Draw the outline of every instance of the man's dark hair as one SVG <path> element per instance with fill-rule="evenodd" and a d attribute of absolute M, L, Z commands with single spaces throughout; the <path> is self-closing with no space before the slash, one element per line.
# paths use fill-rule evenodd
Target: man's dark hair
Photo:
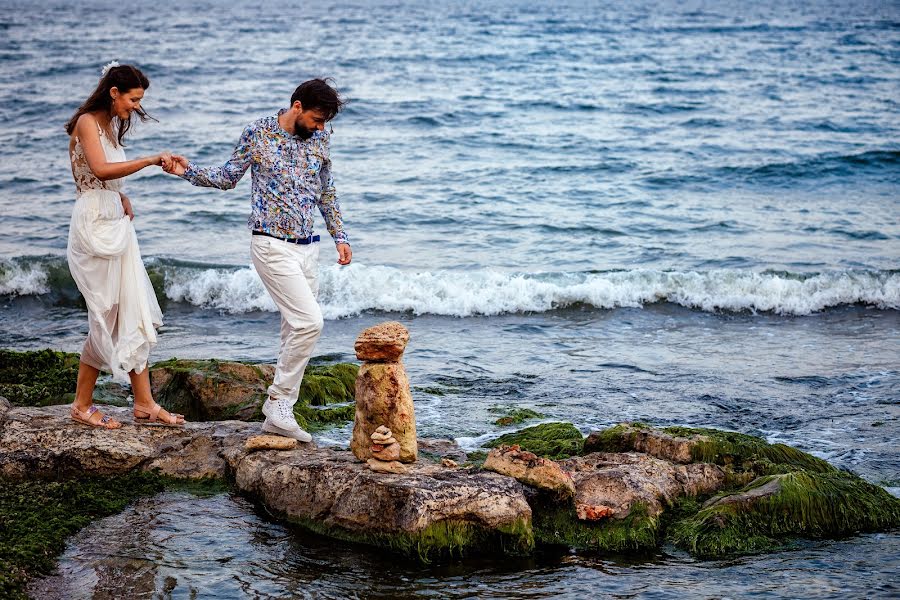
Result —
<path fill-rule="evenodd" d="M 327 122 L 332 119 L 341 111 L 345 104 L 339 93 L 329 82 L 334 82 L 331 78 L 322 79 L 318 78 L 304 82 L 296 88 L 291 98 L 291 104 L 299 100 L 304 111 L 312 109 L 321 111 Z"/>

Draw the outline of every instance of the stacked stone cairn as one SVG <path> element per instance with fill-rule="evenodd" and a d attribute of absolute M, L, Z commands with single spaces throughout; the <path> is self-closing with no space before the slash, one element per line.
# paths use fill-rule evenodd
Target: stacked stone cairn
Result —
<path fill-rule="evenodd" d="M 355 348 L 358 359 L 364 361 L 357 376 L 355 390 L 356 407 L 351 449 L 357 458 L 366 462 L 374 472 L 405 473 L 408 469 L 402 464 L 415 462 L 417 458 L 417 444 L 414 409 L 409 383 L 401 358 L 409 339 L 409 333 L 403 325 L 397 322 L 385 322 L 364 330 L 357 338 Z"/>

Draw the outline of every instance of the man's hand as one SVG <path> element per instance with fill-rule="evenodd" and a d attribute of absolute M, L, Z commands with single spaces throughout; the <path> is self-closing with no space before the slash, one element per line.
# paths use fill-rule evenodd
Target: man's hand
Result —
<path fill-rule="evenodd" d="M 337 245 L 337 249 L 339 256 L 338 260 L 338 264 L 345 265 L 349 264 L 352 259 L 352 251 L 350 245 L 345 243 L 341 243 Z"/>
<path fill-rule="evenodd" d="M 123 192 L 119 192 L 124 212 L 131 220 L 134 220 L 134 215 L 133 208 L 129 199 Z"/>
<path fill-rule="evenodd" d="M 178 155 L 172 155 L 169 161 L 166 162 L 162 165 L 165 172 L 179 176 L 183 175 L 187 168 L 189 161 L 186 157 Z"/>

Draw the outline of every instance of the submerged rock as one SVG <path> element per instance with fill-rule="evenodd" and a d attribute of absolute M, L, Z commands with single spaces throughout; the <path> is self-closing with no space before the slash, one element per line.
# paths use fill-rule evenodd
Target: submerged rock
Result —
<path fill-rule="evenodd" d="M 420 456 L 424 456 L 435 462 L 440 462 L 445 458 L 461 464 L 467 462 L 467 454 L 458 444 L 455 440 L 434 438 L 418 438 L 418 452 Z"/>

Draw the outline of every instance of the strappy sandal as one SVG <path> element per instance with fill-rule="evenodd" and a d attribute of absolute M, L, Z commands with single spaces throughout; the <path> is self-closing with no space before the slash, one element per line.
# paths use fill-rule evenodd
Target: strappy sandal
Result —
<path fill-rule="evenodd" d="M 82 411 L 74 406 L 71 407 L 70 416 L 72 420 L 93 427 L 98 427 L 108 429 L 118 429 L 123 425 L 111 417 L 100 412 L 96 405 L 92 405 L 86 411 Z"/>
<path fill-rule="evenodd" d="M 167 418 L 158 416 L 163 407 L 158 404 L 154 404 L 153 408 L 148 411 L 141 408 L 135 407 L 133 412 L 135 424 L 171 427 L 182 427 L 186 424 L 183 415 L 172 413 L 171 412 Z M 139 416 L 139 412 L 147 415 L 145 416 Z"/>

